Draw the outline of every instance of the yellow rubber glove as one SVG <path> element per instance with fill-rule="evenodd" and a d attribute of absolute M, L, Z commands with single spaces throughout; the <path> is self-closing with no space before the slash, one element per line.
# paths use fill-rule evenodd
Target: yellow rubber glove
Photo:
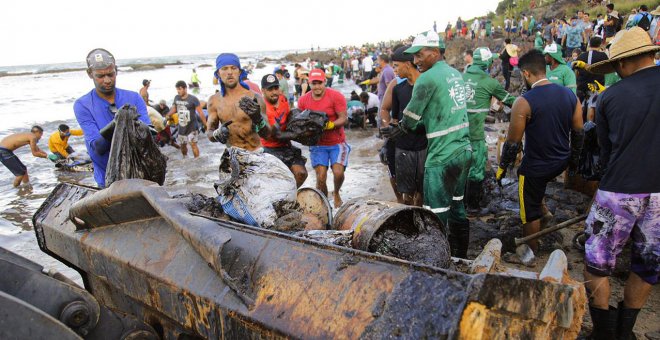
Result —
<path fill-rule="evenodd" d="M 501 187 L 501 182 L 502 180 L 505 176 L 507 171 L 505 168 L 499 167 L 496 173 L 496 180 Z"/>
<path fill-rule="evenodd" d="M 370 80 L 366 80 L 360 83 L 358 84 L 361 85 L 369 85 Z"/>
<path fill-rule="evenodd" d="M 329 121 L 325 124 L 324 129 L 325 130 L 330 130 L 334 129 L 335 125 L 333 121 Z"/>
<path fill-rule="evenodd" d="M 585 68 L 587 64 L 583 61 L 578 60 L 573 62 L 573 68 L 578 68 L 583 69 Z"/>
<path fill-rule="evenodd" d="M 606 88 L 596 80 L 594 83 L 590 83 L 587 85 L 589 90 L 589 91 L 593 92 L 602 93 Z"/>

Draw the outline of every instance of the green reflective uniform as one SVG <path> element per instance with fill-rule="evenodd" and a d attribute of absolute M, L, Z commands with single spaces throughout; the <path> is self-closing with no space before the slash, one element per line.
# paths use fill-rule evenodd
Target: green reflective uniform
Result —
<path fill-rule="evenodd" d="M 577 86 L 576 83 L 576 77 L 574 72 L 568 66 L 563 64 L 559 64 L 554 70 L 550 70 L 550 66 L 546 66 L 546 77 L 549 81 L 558 85 L 564 86 L 576 93 Z"/>
<path fill-rule="evenodd" d="M 416 131 L 420 126 L 425 126 L 428 142 L 424 181 L 424 203 L 426 208 L 432 210 L 447 227 L 448 223 L 468 223 L 463 202 L 463 197 L 469 166 L 471 149 L 469 141 L 469 126 L 465 101 L 465 85 L 461 73 L 448 65 L 443 61 L 439 61 L 426 71 L 416 80 L 411 99 L 403 113 L 402 127 L 406 130 Z"/>
<path fill-rule="evenodd" d="M 509 107 L 513 104 L 515 97 L 507 92 L 499 82 L 491 77 L 479 65 L 474 65 L 469 67 L 463 75 L 465 83 L 467 109 L 469 124 L 469 136 L 472 148 L 472 160 L 468 177 L 468 182 L 480 182 L 484 180 L 485 176 L 486 162 L 488 157 L 484 126 L 486 116 L 490 110 L 491 102 L 491 98 L 495 97 Z"/>

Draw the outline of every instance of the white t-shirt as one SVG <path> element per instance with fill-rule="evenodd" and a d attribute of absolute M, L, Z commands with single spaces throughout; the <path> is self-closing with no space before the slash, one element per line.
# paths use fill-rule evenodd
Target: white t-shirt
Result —
<path fill-rule="evenodd" d="M 359 61 L 357 59 L 353 59 L 352 61 L 351 59 L 351 66 L 353 71 L 355 71 L 359 70 Z"/>
<path fill-rule="evenodd" d="M 472 31 L 478 31 L 480 27 L 479 22 L 478 20 L 474 20 L 471 26 Z"/>
<path fill-rule="evenodd" d="M 370 92 L 368 92 L 369 98 L 368 102 L 366 106 L 366 110 L 368 110 L 374 107 L 378 107 L 379 105 L 379 100 L 377 95 Z"/>
<path fill-rule="evenodd" d="M 366 56 L 363 60 L 363 65 L 365 73 L 366 72 L 371 72 L 373 68 L 373 60 L 370 56 Z"/>

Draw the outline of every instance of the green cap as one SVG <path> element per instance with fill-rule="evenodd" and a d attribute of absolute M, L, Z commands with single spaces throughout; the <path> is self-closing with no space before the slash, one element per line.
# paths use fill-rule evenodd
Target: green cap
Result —
<path fill-rule="evenodd" d="M 446 47 L 444 41 L 440 38 L 436 32 L 432 31 L 428 31 L 417 35 L 414 40 L 411 47 L 405 50 L 405 53 L 412 54 L 419 52 L 422 48 L 426 47 L 435 48 L 439 48 L 443 49 Z"/>
<path fill-rule="evenodd" d="M 566 63 L 562 57 L 562 52 L 561 50 L 556 43 L 552 43 L 544 48 L 543 53 L 549 55 L 554 59 L 561 64 L 566 64 Z"/>
<path fill-rule="evenodd" d="M 473 62 L 486 62 L 488 63 L 493 61 L 494 59 L 499 57 L 499 54 L 495 53 L 492 53 L 489 48 L 485 47 L 480 47 L 476 49 L 475 49 L 473 53 Z"/>

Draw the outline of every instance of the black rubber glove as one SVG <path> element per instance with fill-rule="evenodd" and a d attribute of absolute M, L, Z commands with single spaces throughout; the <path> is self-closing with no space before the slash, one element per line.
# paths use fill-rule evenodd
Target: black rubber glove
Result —
<path fill-rule="evenodd" d="M 398 124 L 394 125 L 391 125 L 387 127 L 383 128 L 380 129 L 380 133 L 381 133 L 383 137 L 393 140 L 394 140 L 406 133 L 402 129 Z"/>
<path fill-rule="evenodd" d="M 99 132 L 102 137 L 108 141 L 112 141 L 112 136 L 113 138 L 114 131 L 116 124 L 117 123 L 113 120 L 101 129 L 100 130 Z"/>
<path fill-rule="evenodd" d="M 522 146 L 520 143 L 514 143 L 507 141 L 503 144 L 502 153 L 500 159 L 500 163 L 498 169 L 496 173 L 496 181 L 501 188 L 502 184 L 501 181 L 506 175 L 508 169 L 515 161 L 520 150 Z"/>
<path fill-rule="evenodd" d="M 581 155 L 584 142 L 584 131 L 582 130 L 577 131 L 571 130 L 571 138 L 570 142 L 571 150 L 568 167 L 568 176 L 575 176 L 577 170 L 579 165 Z"/>
<path fill-rule="evenodd" d="M 261 113 L 261 108 L 256 98 L 257 97 L 250 98 L 245 96 L 240 99 L 239 104 L 240 109 L 244 111 L 251 119 L 254 125 L 259 125 L 263 120 Z"/>
<path fill-rule="evenodd" d="M 212 133 L 213 138 L 218 142 L 225 144 L 227 143 L 229 136 L 229 132 L 228 126 L 232 124 L 233 122 L 234 121 L 230 120 L 221 125 L 221 126 Z"/>

